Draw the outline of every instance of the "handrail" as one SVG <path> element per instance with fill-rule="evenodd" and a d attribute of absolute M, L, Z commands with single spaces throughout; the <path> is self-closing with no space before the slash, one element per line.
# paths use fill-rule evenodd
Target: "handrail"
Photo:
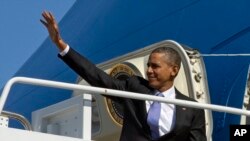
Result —
<path fill-rule="evenodd" d="M 23 116 L 19 114 L 7 111 L 3 111 L 2 110 L 1 115 L 9 117 L 17 120 L 20 121 L 23 126 L 26 130 L 32 131 L 32 127 L 29 121 Z"/>
<path fill-rule="evenodd" d="M 214 111 L 225 112 L 234 114 L 250 116 L 250 111 L 231 107 L 222 106 L 218 105 L 201 103 L 183 100 L 176 99 L 172 100 L 161 97 L 148 95 L 141 94 L 137 93 L 129 92 L 122 91 L 95 87 L 68 83 L 45 80 L 33 78 L 21 77 L 14 77 L 8 81 L 3 90 L 2 95 L 0 101 L 0 113 L 2 113 L 3 107 L 6 101 L 8 95 L 11 88 L 14 83 L 20 83 L 33 85 L 37 85 L 49 87 L 50 87 L 73 90 L 79 90 L 87 92 L 91 94 L 98 94 L 115 96 L 143 100 L 159 101 L 160 102 L 167 103 L 184 106 L 202 109 L 209 109 Z"/>

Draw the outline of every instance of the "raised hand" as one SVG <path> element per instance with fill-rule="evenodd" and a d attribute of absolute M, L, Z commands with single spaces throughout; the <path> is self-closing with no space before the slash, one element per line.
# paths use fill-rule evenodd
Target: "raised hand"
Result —
<path fill-rule="evenodd" d="M 66 45 L 62 39 L 60 35 L 59 28 L 57 23 L 54 17 L 51 12 L 46 11 L 42 13 L 42 15 L 44 19 L 45 20 L 40 19 L 40 20 L 42 23 L 47 29 L 49 33 L 51 40 L 57 45 L 60 50 L 63 50 L 66 46 Z"/>

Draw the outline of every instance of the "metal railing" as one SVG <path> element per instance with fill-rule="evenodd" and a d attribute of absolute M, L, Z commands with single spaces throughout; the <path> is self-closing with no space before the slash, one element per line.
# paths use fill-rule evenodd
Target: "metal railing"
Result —
<path fill-rule="evenodd" d="M 7 111 L 2 111 L 0 115 L 5 116 L 9 118 L 15 119 L 16 120 L 20 122 L 23 126 L 25 130 L 27 130 L 32 131 L 32 127 L 29 121 L 23 116 L 19 114 Z"/>
<path fill-rule="evenodd" d="M 63 89 L 74 90 L 79 90 L 84 91 L 87 93 L 94 94 L 98 94 L 114 96 L 123 97 L 142 100 L 146 100 L 157 101 L 167 103 L 184 106 L 202 109 L 207 109 L 215 111 L 231 113 L 233 114 L 250 116 L 250 111 L 231 107 L 222 106 L 218 105 L 201 103 L 183 100 L 179 100 L 179 99 L 172 100 L 160 97 L 135 93 L 109 89 L 82 85 L 59 82 L 47 80 L 23 77 L 14 77 L 8 81 L 3 90 L 0 101 L 0 114 L 2 111 L 8 95 L 11 88 L 14 83 L 20 83 L 34 85 L 38 85 L 47 87 L 51 87 Z"/>
<path fill-rule="evenodd" d="M 8 81 L 3 90 L 0 101 L 0 113 L 2 113 L 3 108 L 7 98 L 10 90 L 13 84 L 18 83 L 26 84 L 43 86 L 48 87 L 61 88 L 59 89 L 77 90 L 84 91 L 84 93 L 93 94 L 98 94 L 114 96 L 123 97 L 142 100 L 147 100 L 156 101 L 178 105 L 202 109 L 206 109 L 215 111 L 231 113 L 233 114 L 250 116 L 250 111 L 231 107 L 222 106 L 218 105 L 201 103 L 183 100 L 175 99 L 168 99 L 161 97 L 141 94 L 137 93 L 129 92 L 122 91 L 95 87 L 68 83 L 45 80 L 32 78 L 22 77 L 14 77 Z"/>

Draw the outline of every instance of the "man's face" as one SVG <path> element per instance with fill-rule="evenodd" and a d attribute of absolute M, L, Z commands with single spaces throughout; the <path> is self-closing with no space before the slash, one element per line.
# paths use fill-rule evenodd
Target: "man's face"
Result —
<path fill-rule="evenodd" d="M 152 53 L 149 57 L 148 64 L 147 64 L 148 66 L 147 71 L 146 71 L 149 83 L 150 86 L 160 91 L 164 91 L 170 88 L 173 84 L 174 78 L 178 72 L 179 69 L 178 68 L 176 65 L 172 65 L 166 61 L 166 55 L 163 53 Z"/>

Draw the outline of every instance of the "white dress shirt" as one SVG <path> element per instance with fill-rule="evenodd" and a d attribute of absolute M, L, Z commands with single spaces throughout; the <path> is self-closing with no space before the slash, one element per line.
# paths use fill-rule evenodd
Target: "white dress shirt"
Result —
<path fill-rule="evenodd" d="M 62 57 L 63 56 L 67 54 L 70 48 L 68 44 L 65 49 L 59 53 Z"/>
<path fill-rule="evenodd" d="M 172 129 L 175 123 L 175 105 L 173 104 L 161 103 L 161 110 L 159 122 L 159 132 L 160 136 L 165 135 L 165 134 L 170 132 Z M 175 99 L 175 89 L 173 85 L 171 88 L 166 91 L 162 92 L 162 93 L 164 96 L 164 98 L 173 99 Z M 153 102 L 154 101 L 152 101 L 146 101 L 146 107 L 148 113 L 150 106 Z M 159 91 L 155 91 L 154 94 L 155 94 Z"/>

